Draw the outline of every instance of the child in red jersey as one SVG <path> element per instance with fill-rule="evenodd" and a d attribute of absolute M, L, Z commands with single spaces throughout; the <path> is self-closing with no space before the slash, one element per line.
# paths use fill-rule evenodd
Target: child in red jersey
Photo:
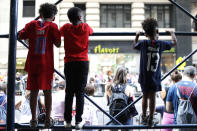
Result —
<path fill-rule="evenodd" d="M 32 120 L 30 122 L 30 126 L 34 128 L 37 126 L 36 110 L 38 93 L 40 89 L 43 90 L 45 99 L 46 114 L 45 123 L 45 127 L 48 128 L 53 125 L 52 124 L 52 119 L 50 118 L 51 110 L 52 97 L 51 95 L 52 81 L 54 70 L 54 60 L 53 45 L 57 46 L 55 47 L 60 47 L 61 43 L 61 36 L 57 25 L 53 22 L 57 13 L 57 9 L 55 5 L 47 3 L 41 5 L 39 10 L 41 21 L 37 20 L 34 20 L 30 22 L 25 25 L 24 29 L 21 30 L 18 35 L 19 39 L 28 39 L 29 49 L 25 66 L 25 71 L 29 72 L 28 73 L 27 86 L 27 90 L 31 90 L 30 97 L 30 104 L 32 116 Z"/>
<path fill-rule="evenodd" d="M 82 22 L 82 10 L 76 7 L 73 7 L 68 10 L 67 15 L 71 23 L 64 24 L 60 29 L 61 34 L 64 38 L 64 45 L 65 55 L 64 59 L 65 65 L 64 71 L 66 80 L 66 87 L 65 108 L 65 114 L 64 112 L 65 125 L 66 129 L 71 127 L 72 115 L 72 106 L 74 94 L 76 97 L 76 115 L 75 119 L 76 127 L 74 128 L 78 129 L 82 127 L 83 125 L 82 118 L 84 103 L 84 88 L 86 87 L 88 72 L 89 67 L 88 56 L 88 52 L 89 40 L 88 42 L 89 35 L 93 33 L 93 31 L 91 27 L 87 24 Z"/>

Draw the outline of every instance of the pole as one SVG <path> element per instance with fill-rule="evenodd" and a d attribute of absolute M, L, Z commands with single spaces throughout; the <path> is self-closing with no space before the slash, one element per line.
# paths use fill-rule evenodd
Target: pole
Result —
<path fill-rule="evenodd" d="M 15 83 L 16 65 L 16 50 L 17 32 L 17 26 L 18 8 L 18 0 L 11 0 L 10 9 L 10 24 L 9 35 L 10 33 L 9 42 L 9 47 L 8 64 L 8 73 L 7 96 L 7 130 L 10 131 L 14 131 L 15 112 Z"/>

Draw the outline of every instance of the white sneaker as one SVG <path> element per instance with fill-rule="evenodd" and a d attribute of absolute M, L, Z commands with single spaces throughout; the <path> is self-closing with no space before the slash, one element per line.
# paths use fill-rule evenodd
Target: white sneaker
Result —
<path fill-rule="evenodd" d="M 72 128 L 72 127 L 71 123 L 66 123 L 68 122 L 64 121 L 64 127 L 67 128 Z"/>
<path fill-rule="evenodd" d="M 85 124 L 83 120 L 82 122 L 78 123 L 76 123 L 75 128 L 77 130 L 78 130 L 82 129 Z"/>

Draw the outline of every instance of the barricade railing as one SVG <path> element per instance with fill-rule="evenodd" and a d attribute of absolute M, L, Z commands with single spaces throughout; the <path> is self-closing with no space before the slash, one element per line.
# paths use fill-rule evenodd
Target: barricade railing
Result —
<path fill-rule="evenodd" d="M 135 36 L 136 34 L 136 32 L 95 32 L 90 36 Z M 180 36 L 197 36 L 197 32 L 175 32 L 175 35 Z M 159 32 L 159 35 L 162 36 L 169 36 L 169 33 L 165 32 Z M 9 38 L 9 35 L 7 34 L 2 34 L 1 33 L 0 38 Z M 141 35 L 144 35 L 144 33 L 141 33 Z"/>
<path fill-rule="evenodd" d="M 99 126 L 93 125 L 89 126 L 85 125 L 82 129 L 172 129 L 187 128 L 194 129 L 192 128 L 197 128 L 197 124 L 171 124 L 169 125 L 157 125 L 150 127 L 152 126 L 142 125 L 107 125 Z M 30 129 L 29 124 L 23 124 L 15 123 L 15 128 L 20 129 Z M 56 125 L 52 127 L 50 128 L 52 129 L 64 129 L 66 128 L 62 125 Z M 36 129 L 45 129 L 44 126 L 44 124 L 39 124 Z M 6 127 L 6 125 L 4 124 L 0 124 L 0 127 Z M 75 125 L 74 127 L 73 125 L 71 129 L 75 129 Z"/>

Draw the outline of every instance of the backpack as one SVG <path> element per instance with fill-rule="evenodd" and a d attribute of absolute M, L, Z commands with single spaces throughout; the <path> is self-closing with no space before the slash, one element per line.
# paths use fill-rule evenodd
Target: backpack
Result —
<path fill-rule="evenodd" d="M 190 103 L 190 98 L 192 94 L 195 89 L 195 87 L 194 87 L 190 95 L 186 100 L 182 98 L 181 97 L 179 93 L 178 87 L 177 90 L 177 95 L 179 99 L 178 105 L 177 118 L 176 117 L 177 124 L 196 124 L 197 122 L 197 117 L 193 109 L 191 102 Z"/>
<path fill-rule="evenodd" d="M 128 96 L 126 96 L 125 92 L 124 94 L 126 86 L 127 85 L 118 85 L 120 84 L 116 85 L 113 87 L 112 88 L 112 96 L 110 97 L 109 104 L 109 111 L 110 115 L 114 116 L 124 109 L 127 105 L 128 107 Z M 130 115 L 129 110 L 127 110 L 118 117 L 116 118 L 119 122 L 123 123 L 127 122 L 128 119 Z M 122 86 L 124 87 L 121 87 Z"/>
<path fill-rule="evenodd" d="M 4 103 L 5 105 L 7 101 L 5 96 L 4 99 L 0 106 L 0 124 L 6 124 L 6 120 L 7 114 L 6 110 L 4 106 Z"/>

